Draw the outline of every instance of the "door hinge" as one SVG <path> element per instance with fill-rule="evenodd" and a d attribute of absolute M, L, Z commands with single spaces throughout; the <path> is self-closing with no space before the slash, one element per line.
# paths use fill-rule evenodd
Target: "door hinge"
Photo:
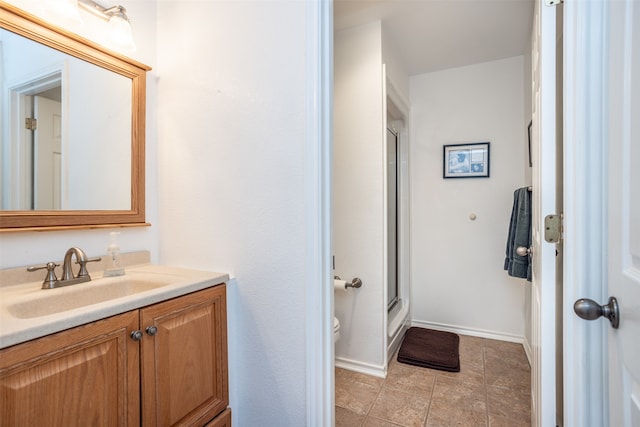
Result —
<path fill-rule="evenodd" d="M 37 128 L 37 119 L 35 118 L 26 118 L 25 121 L 25 127 L 28 131 L 29 130 L 35 131 Z"/>
<path fill-rule="evenodd" d="M 545 241 L 552 243 L 558 243 L 562 238 L 562 215 L 552 214 L 554 215 L 548 215 L 545 217 L 544 224 L 545 228 L 544 235 Z"/>
<path fill-rule="evenodd" d="M 544 0 L 545 5 L 548 6 L 556 6 L 556 5 L 564 3 L 564 0 Z"/>

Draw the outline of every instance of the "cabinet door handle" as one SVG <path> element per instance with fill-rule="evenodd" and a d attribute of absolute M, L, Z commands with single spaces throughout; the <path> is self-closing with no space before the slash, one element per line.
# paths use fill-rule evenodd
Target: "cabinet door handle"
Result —
<path fill-rule="evenodd" d="M 137 330 L 133 331 L 132 331 L 130 335 L 132 339 L 136 341 L 140 341 L 142 339 L 143 335 L 141 331 Z"/>
<path fill-rule="evenodd" d="M 147 334 L 151 336 L 154 336 L 157 332 L 158 331 L 157 327 L 152 325 L 153 326 L 148 326 L 146 329 Z"/>

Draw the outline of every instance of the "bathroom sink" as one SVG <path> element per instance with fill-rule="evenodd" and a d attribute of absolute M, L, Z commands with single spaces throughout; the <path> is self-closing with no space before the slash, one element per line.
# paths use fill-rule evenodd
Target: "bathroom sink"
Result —
<path fill-rule="evenodd" d="M 42 281 L 19 282 L 12 284 L 5 280 L 0 285 L 0 349 L 81 325 L 148 306 L 229 281 L 229 274 L 189 269 L 172 266 L 145 263 L 126 266 L 126 275 L 114 277 L 101 277 L 100 273 L 92 273 L 93 280 L 52 289 L 42 289 Z"/>
<path fill-rule="evenodd" d="M 18 301 L 7 304 L 6 308 L 8 312 L 16 318 L 27 319 L 55 314 L 107 301 L 142 293 L 169 285 L 175 282 L 175 277 L 160 275 L 145 275 L 146 277 L 130 277 L 125 275 L 121 277 L 97 279 L 86 283 L 48 290 L 39 290 L 36 297 L 22 298 Z"/>

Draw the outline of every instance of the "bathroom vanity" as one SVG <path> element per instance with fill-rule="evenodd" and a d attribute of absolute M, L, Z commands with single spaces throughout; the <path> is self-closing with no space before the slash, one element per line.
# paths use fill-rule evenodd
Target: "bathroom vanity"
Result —
<path fill-rule="evenodd" d="M 70 248 L 65 256 L 60 280 L 55 273 L 57 262 L 49 262 L 10 271 L 0 271 L 0 426 L 190 426 L 231 427 L 231 411 L 228 407 L 226 284 L 229 275 L 141 263 L 127 266 L 124 276 L 102 277 L 99 258 L 88 258 L 80 248 Z M 0 232 L 11 232 L 147 226 L 145 214 L 145 159 L 146 81 L 150 67 L 4 2 L 0 2 L 0 39 L 4 79 L 12 85 L 3 89 L 11 96 L 3 101 L 13 115 L 1 125 L 0 145 L 10 156 L 5 162 L 14 166 L 2 171 L 3 199 L 0 208 Z M 34 162 L 44 156 L 34 154 L 36 122 L 45 123 L 45 117 L 55 117 L 57 129 L 64 129 L 55 148 L 46 151 L 57 161 Z M 38 117 L 28 114 L 25 106 L 34 98 L 53 106 Z"/>
<path fill-rule="evenodd" d="M 161 266 L 146 265 L 129 268 L 126 275 L 116 278 L 98 278 L 89 282 L 57 289 L 40 289 L 40 282 L 0 287 L 0 348 L 0 396 L 0 425 L 15 426 L 188 426 L 231 427 L 231 411 L 228 407 L 226 288 L 227 275 Z"/>
<path fill-rule="evenodd" d="M 55 273 L 57 262 L 49 262 L 12 271 L 0 271 L 0 426 L 188 426 L 231 427 L 231 411 L 228 407 L 226 284 L 229 275 L 141 263 L 127 267 L 125 276 L 102 277 L 97 258 L 88 258 L 80 248 L 70 248 L 65 256 L 60 280 Z M 0 232 L 11 232 L 147 226 L 145 214 L 145 142 L 147 66 L 9 4 L 0 1 L 0 58 L 9 96 L 3 103 L 10 107 L 1 126 L 0 147 L 11 156 L 4 161 L 14 167 L 2 169 L 3 200 L 0 209 Z M 46 117 L 55 118 L 54 128 L 65 130 L 46 156 L 34 152 L 36 129 L 45 129 Z M 50 105 L 46 112 L 35 118 L 35 97 L 41 105 Z M 80 267 L 77 273 L 72 272 L 72 257 Z"/>

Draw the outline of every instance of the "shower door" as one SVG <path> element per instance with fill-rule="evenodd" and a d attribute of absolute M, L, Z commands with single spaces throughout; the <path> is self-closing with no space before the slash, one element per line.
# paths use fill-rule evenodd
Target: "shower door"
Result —
<path fill-rule="evenodd" d="M 397 189 L 398 179 L 398 134 L 391 129 L 387 129 L 386 147 L 387 153 L 387 242 L 388 249 L 387 256 L 387 308 L 389 312 L 397 303 L 399 299 L 398 292 L 398 250 L 397 246 L 398 238 L 398 193 Z"/>

